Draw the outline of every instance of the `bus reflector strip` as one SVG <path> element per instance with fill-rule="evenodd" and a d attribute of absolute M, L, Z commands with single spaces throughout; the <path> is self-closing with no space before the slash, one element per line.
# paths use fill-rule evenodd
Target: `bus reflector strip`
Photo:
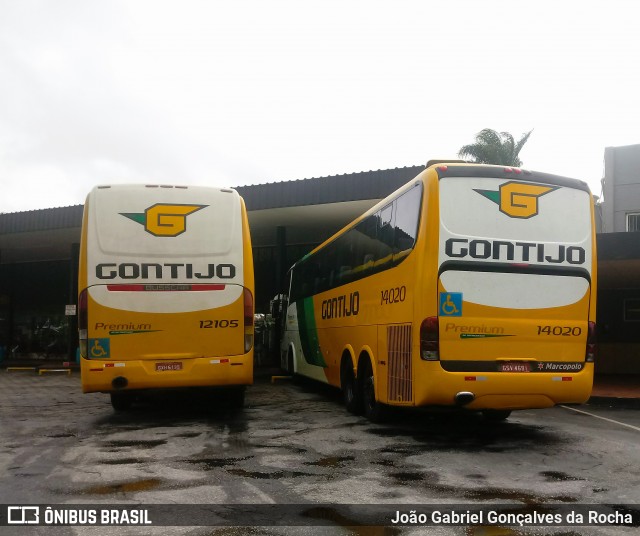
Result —
<path fill-rule="evenodd" d="M 225 284 L 144 284 L 121 284 L 119 285 L 107 285 L 107 290 L 114 292 L 138 292 L 142 291 L 153 292 L 182 291 L 215 291 L 224 290 L 226 286 Z"/>
<path fill-rule="evenodd" d="M 104 366 L 106 368 L 121 367 L 125 367 L 125 363 L 105 363 Z"/>
<path fill-rule="evenodd" d="M 464 380 L 467 381 L 487 381 L 488 378 L 485 376 L 465 376 Z"/>
<path fill-rule="evenodd" d="M 210 364 L 219 364 L 228 363 L 231 361 L 227 358 L 225 359 L 214 359 L 210 360 Z"/>
<path fill-rule="evenodd" d="M 564 382 L 571 381 L 574 379 L 571 377 L 552 377 L 552 381 L 560 381 Z"/>

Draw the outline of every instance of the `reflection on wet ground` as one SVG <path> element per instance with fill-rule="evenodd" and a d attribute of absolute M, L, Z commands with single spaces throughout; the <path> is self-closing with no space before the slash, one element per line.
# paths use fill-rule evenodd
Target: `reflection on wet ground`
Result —
<path fill-rule="evenodd" d="M 107 495 L 129 493 L 152 490 L 161 485 L 162 481 L 160 479 L 152 478 L 150 479 L 146 479 L 128 482 L 92 486 L 79 490 L 75 490 L 75 493 L 82 495 Z"/>
<path fill-rule="evenodd" d="M 188 450 L 177 457 L 174 453 L 163 463 L 197 468 L 204 479 L 209 472 L 219 481 L 231 478 L 240 480 L 296 483 L 328 478 L 332 480 L 373 473 L 386 489 L 382 497 L 403 499 L 407 492 L 449 500 L 480 501 L 518 501 L 529 505 L 546 500 L 574 503 L 578 498 L 567 494 L 538 495 L 532 492 L 492 486 L 490 475 L 468 470 L 466 487 L 443 482 L 440 473 L 421 466 L 420 457 L 426 453 L 451 455 L 457 453 L 478 456 L 512 454 L 532 449 L 551 448 L 563 441 L 557 435 L 540 426 L 528 426 L 513 422 L 489 423 L 476 414 L 462 413 L 431 413 L 423 411 L 391 411 L 391 423 L 375 425 L 362 418 L 347 414 L 342 407 L 339 395 L 333 389 L 304 381 L 288 388 L 288 395 L 296 395 L 295 403 L 286 397 L 274 398 L 258 397 L 259 403 L 252 403 L 251 390 L 246 408 L 239 412 L 229 412 L 212 393 L 164 393 L 139 402 L 132 411 L 125 414 L 107 414 L 95 422 L 102 437 L 99 450 L 108 454 L 138 452 L 144 456 L 112 457 L 100 460 L 101 464 L 113 467 L 150 464 L 149 451 L 181 445 Z M 141 491 L 159 486 L 159 481 L 145 480 L 88 487 L 83 493 L 123 493 Z M 539 476 L 546 482 L 568 482 L 581 480 L 559 471 L 544 471 Z M 362 443 L 376 447 L 374 451 L 361 450 Z M 303 467 L 315 468 L 315 472 L 303 471 Z M 328 423 L 338 418 L 340 426 Z M 232 455 L 245 450 L 247 455 Z M 177 434 L 167 432 L 179 427 Z M 150 439 L 151 432 L 161 436 Z M 144 429 L 146 438 L 139 437 Z M 347 432 L 340 438 L 340 430 Z"/>
<path fill-rule="evenodd" d="M 329 456 L 316 461 L 304 462 L 305 465 L 313 465 L 321 467 L 327 467 L 332 468 L 345 467 L 346 463 L 355 460 L 355 456 Z"/>
<path fill-rule="evenodd" d="M 221 468 L 229 466 L 233 466 L 240 462 L 244 461 L 252 457 L 245 457 L 243 458 L 216 458 L 194 459 L 190 459 L 184 460 L 185 463 L 201 465 L 204 469 L 208 469 Z"/>

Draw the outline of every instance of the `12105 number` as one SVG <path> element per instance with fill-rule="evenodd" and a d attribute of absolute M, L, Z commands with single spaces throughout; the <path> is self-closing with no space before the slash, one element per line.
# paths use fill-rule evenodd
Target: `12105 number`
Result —
<path fill-rule="evenodd" d="M 200 329 L 205 329 L 228 328 L 235 328 L 239 327 L 239 320 L 200 320 L 199 325 Z"/>

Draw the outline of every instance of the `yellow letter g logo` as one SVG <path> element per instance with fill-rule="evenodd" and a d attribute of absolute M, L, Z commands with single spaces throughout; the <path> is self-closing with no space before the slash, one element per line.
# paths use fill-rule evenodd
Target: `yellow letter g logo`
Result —
<path fill-rule="evenodd" d="M 499 187 L 499 191 L 491 190 L 474 189 L 477 193 L 499 205 L 499 210 L 504 214 L 513 218 L 528 219 L 538 214 L 538 201 L 539 197 L 557 189 L 557 186 L 549 186 L 536 184 L 511 181 L 503 184 Z"/>
<path fill-rule="evenodd" d="M 186 217 L 191 214 L 205 207 L 205 205 L 189 205 L 167 204 L 156 204 L 145 210 L 145 230 L 155 236 L 166 237 L 174 237 L 186 232 Z"/>
<path fill-rule="evenodd" d="M 556 187 L 514 182 L 508 182 L 500 186 L 500 211 L 511 217 L 526 219 L 538 214 L 538 198 L 543 195 L 556 189 Z"/>

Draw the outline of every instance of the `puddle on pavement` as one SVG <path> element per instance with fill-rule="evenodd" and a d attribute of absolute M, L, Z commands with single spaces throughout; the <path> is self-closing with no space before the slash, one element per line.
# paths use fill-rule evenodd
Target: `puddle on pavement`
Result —
<path fill-rule="evenodd" d="M 313 474 L 295 471 L 277 471 L 269 473 L 265 472 L 251 471 L 240 469 L 230 469 L 227 471 L 231 474 L 238 476 L 256 479 L 275 479 L 305 477 L 313 477 L 318 476 Z"/>
<path fill-rule="evenodd" d="M 76 434 L 72 432 L 59 432 L 61 433 L 50 434 L 45 437 L 52 438 L 56 438 L 54 439 L 61 438 L 76 437 Z"/>
<path fill-rule="evenodd" d="M 121 493 L 132 493 L 151 490 L 159 487 L 161 483 L 161 479 L 146 479 L 142 480 L 115 484 L 111 484 L 92 486 L 79 491 L 79 493 L 83 495 L 107 495 Z"/>
<path fill-rule="evenodd" d="M 380 449 L 380 453 L 389 454 L 404 456 L 409 456 L 418 455 L 424 453 L 424 448 L 417 446 L 413 447 L 407 446 L 400 446 L 396 447 L 387 447 Z"/>
<path fill-rule="evenodd" d="M 279 450 L 282 449 L 290 451 L 297 454 L 305 454 L 308 450 L 304 448 L 292 445 L 286 444 L 275 444 L 273 445 L 262 445 L 256 448 L 257 451 L 264 449 L 275 449 Z"/>
<path fill-rule="evenodd" d="M 425 480 L 422 474 L 414 472 L 399 472 L 397 473 L 393 473 L 389 476 L 394 479 L 397 483 L 402 484 L 413 483 Z"/>
<path fill-rule="evenodd" d="M 556 445 L 561 441 L 557 436 L 547 431 L 542 427 L 526 426 L 515 423 L 501 423 L 487 427 L 486 422 L 480 418 L 476 420 L 486 425 L 481 426 L 468 417 L 460 422 L 447 423 L 436 420 L 416 426 L 398 427 L 368 427 L 365 432 L 384 438 L 390 437 L 398 439 L 404 437 L 409 438 L 420 444 L 415 447 L 399 446 L 382 451 L 395 454 L 412 454 L 417 449 L 422 449 L 426 447 L 434 451 L 459 452 L 483 452 L 498 453 L 522 450 L 530 450 L 533 444 L 537 448 Z M 471 428 L 463 426 L 466 423 L 470 424 Z"/>
<path fill-rule="evenodd" d="M 134 458 L 123 458 L 119 459 L 102 460 L 100 463 L 104 465 L 120 465 L 141 464 L 147 463 L 151 460 L 146 459 Z"/>
<path fill-rule="evenodd" d="M 202 435 L 202 432 L 187 432 L 183 433 L 177 434 L 172 437 L 177 438 L 186 438 L 184 439 L 194 438 L 199 436 Z"/>
<path fill-rule="evenodd" d="M 326 457 L 316 461 L 312 462 L 304 462 L 304 465 L 317 466 L 321 467 L 334 468 L 340 468 L 344 467 L 346 462 L 350 462 L 356 459 L 352 456 L 345 456 L 341 457 L 333 456 L 331 457 Z"/>
<path fill-rule="evenodd" d="M 586 479 L 571 476 L 565 473 L 556 471 L 544 471 L 539 473 L 549 482 L 556 482 L 579 481 L 583 481 Z"/>
<path fill-rule="evenodd" d="M 388 459 L 381 459 L 383 460 L 378 460 L 371 462 L 371 463 L 385 467 L 389 467 L 394 468 L 396 467 L 396 463 L 394 460 Z"/>
<path fill-rule="evenodd" d="M 204 465 L 206 470 L 224 467 L 231 465 L 234 465 L 239 462 L 247 460 L 253 458 L 253 455 L 248 457 L 236 458 L 214 458 L 196 459 L 192 459 L 184 460 L 184 462 L 191 464 Z"/>
<path fill-rule="evenodd" d="M 438 473 L 431 471 L 415 471 L 406 470 L 387 473 L 388 477 L 392 479 L 399 485 L 406 485 L 418 489 L 423 489 L 431 494 L 435 494 L 440 497 L 446 497 L 458 499 L 463 498 L 471 501 L 488 502 L 493 501 L 520 502 L 526 504 L 542 504 L 550 501 L 562 503 L 576 503 L 578 499 L 568 495 L 540 496 L 521 490 L 490 487 L 465 489 L 461 487 L 438 483 L 439 477 Z M 478 480 L 487 478 L 479 474 L 473 476 Z M 386 492 L 382 496 L 387 496 Z"/>
<path fill-rule="evenodd" d="M 509 502 L 521 502 L 526 504 L 539 505 L 547 502 L 570 503 L 577 503 L 578 498 L 567 495 L 541 496 L 531 494 L 520 490 L 513 490 L 498 488 L 487 488 L 461 490 L 457 488 L 449 490 L 454 494 L 456 490 L 459 495 L 467 499 L 480 501 L 503 500 Z"/>
<path fill-rule="evenodd" d="M 158 446 L 163 445 L 167 443 L 167 439 L 158 439 L 156 440 L 112 440 L 103 442 L 103 446 L 107 448 L 122 448 L 126 447 L 145 448 L 154 448 Z"/>

